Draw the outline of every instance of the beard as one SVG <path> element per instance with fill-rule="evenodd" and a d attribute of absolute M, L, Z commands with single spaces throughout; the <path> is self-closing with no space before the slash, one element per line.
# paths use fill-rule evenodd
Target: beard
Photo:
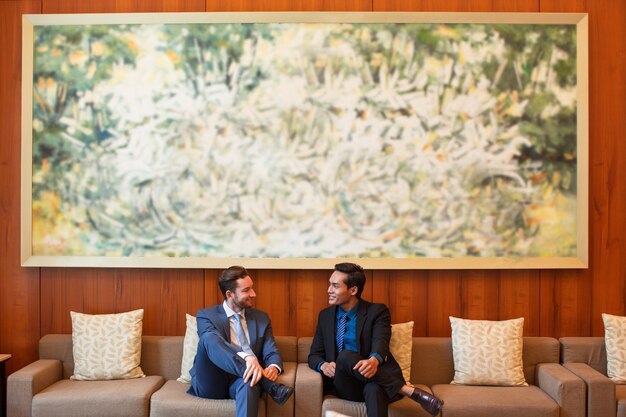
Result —
<path fill-rule="evenodd" d="M 249 299 L 240 299 L 235 296 L 233 296 L 232 301 L 233 305 L 242 310 L 248 308 L 252 307 L 254 304 L 253 299 L 247 298 Z"/>

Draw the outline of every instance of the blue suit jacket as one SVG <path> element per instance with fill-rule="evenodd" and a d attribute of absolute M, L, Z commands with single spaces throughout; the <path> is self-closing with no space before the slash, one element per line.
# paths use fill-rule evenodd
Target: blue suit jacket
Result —
<path fill-rule="evenodd" d="M 273 334 L 271 325 L 271 321 L 267 313 L 253 308 L 247 308 L 245 311 L 246 320 L 250 339 L 250 346 L 260 363 L 264 368 L 272 364 L 276 365 L 281 369 L 283 369 L 282 359 L 278 351 Z M 230 335 L 230 324 L 222 304 L 214 306 L 197 311 L 197 318 L 198 336 L 202 338 L 203 334 L 210 332 L 218 335 L 228 343 L 228 347 L 232 349 L 232 353 L 236 355 L 241 349 L 231 344 Z M 193 374 L 194 369 L 190 370 Z"/>

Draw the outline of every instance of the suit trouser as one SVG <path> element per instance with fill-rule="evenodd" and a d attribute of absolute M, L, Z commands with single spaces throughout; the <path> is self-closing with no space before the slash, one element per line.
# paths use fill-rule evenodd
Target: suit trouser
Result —
<path fill-rule="evenodd" d="M 340 398 L 352 401 L 365 402 L 368 417 L 388 417 L 388 404 L 401 398 L 400 389 L 405 385 L 404 380 L 389 372 L 383 367 L 379 367 L 373 378 L 367 379 L 357 371 L 353 369 L 357 363 L 364 358 L 354 351 L 344 350 L 337 355 L 336 362 L 336 367 L 335 376 L 333 383 L 336 393 Z"/>
<path fill-rule="evenodd" d="M 246 368 L 245 361 L 233 352 L 232 346 L 221 337 L 211 333 L 206 333 L 201 336 L 198 347 L 194 364 L 195 371 L 188 393 L 195 396 L 211 399 L 236 399 L 236 417 L 256 417 L 258 413 L 258 407 L 261 390 L 261 381 L 252 388 L 249 383 L 243 383 L 243 374 Z"/>

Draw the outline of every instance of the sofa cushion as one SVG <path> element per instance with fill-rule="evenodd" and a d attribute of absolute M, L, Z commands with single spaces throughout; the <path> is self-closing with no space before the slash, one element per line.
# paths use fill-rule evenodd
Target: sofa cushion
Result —
<path fill-rule="evenodd" d="M 230 399 L 218 400 L 210 400 L 196 397 L 186 393 L 189 388 L 189 384 L 184 383 L 174 380 L 170 380 L 165 383 L 162 388 L 152 395 L 150 402 L 150 417 L 169 417 L 174 416 L 197 417 L 216 417 L 235 416 L 235 401 Z M 264 395 L 259 402 L 258 417 L 264 417 L 266 408 Z"/>
<path fill-rule="evenodd" d="M 163 385 L 163 378 L 159 376 L 150 376 L 143 378 L 135 379 L 104 381 L 77 381 L 65 379 L 57 382 L 46 388 L 33 397 L 32 410 L 33 417 L 107 416 L 112 417 L 142 416 L 147 417 L 149 413 L 149 404 L 151 395 Z"/>
<path fill-rule="evenodd" d="M 602 314 L 605 331 L 605 341 L 607 357 L 607 374 L 610 379 L 617 383 L 622 384 L 626 383 L 626 317 L 618 316 L 607 314 Z"/>
<path fill-rule="evenodd" d="M 500 321 L 478 320 L 469 320 L 450 317 L 455 374 L 452 384 L 483 385 L 523 386 L 527 385 L 524 377 L 522 357 L 523 340 L 522 335 L 524 318 Z"/>
<path fill-rule="evenodd" d="M 446 384 L 439 384 L 432 387 L 433 393 L 444 401 L 443 414 L 447 417 L 491 417 L 496 416 L 519 417 L 559 417 L 559 406 L 544 392 L 536 386 L 516 387 L 486 386 L 466 386 Z"/>
<path fill-rule="evenodd" d="M 70 312 L 72 321 L 72 334 L 74 365 L 74 373 L 71 378 L 77 380 L 103 380 L 136 378 L 145 376 L 140 366 L 141 354 L 143 308 L 126 313 L 94 315 Z"/>
<path fill-rule="evenodd" d="M 353 417 L 367 417 L 365 402 L 355 402 L 344 400 L 332 395 L 326 395 L 324 399 L 322 407 L 322 415 L 329 411 L 333 411 Z M 431 415 L 424 410 L 414 401 L 405 397 L 400 400 L 394 402 L 389 405 L 389 417 L 430 417 Z M 414 385 L 428 392 L 432 392 L 429 388 L 424 385 Z"/>
<path fill-rule="evenodd" d="M 190 383 L 191 381 L 190 370 L 193 365 L 199 340 L 196 317 L 188 314 L 186 314 L 186 331 L 183 344 L 183 352 L 181 366 L 181 375 L 177 380 L 180 382 Z"/>
<path fill-rule="evenodd" d="M 607 375 L 607 361 L 604 337 L 563 337 L 559 339 L 561 347 L 561 359 L 563 363 L 585 363 L 604 375 Z"/>
<path fill-rule="evenodd" d="M 143 336 L 142 341 L 142 354 L 141 367 L 147 375 L 160 375 L 166 380 L 175 379 L 180 376 L 180 369 L 183 347 L 183 336 Z"/>
<path fill-rule="evenodd" d="M 403 376 L 406 382 L 409 383 L 411 375 L 412 338 L 414 322 L 410 320 L 409 322 L 403 323 L 392 324 L 392 332 L 389 347 L 390 352 L 396 360 L 402 371 Z"/>

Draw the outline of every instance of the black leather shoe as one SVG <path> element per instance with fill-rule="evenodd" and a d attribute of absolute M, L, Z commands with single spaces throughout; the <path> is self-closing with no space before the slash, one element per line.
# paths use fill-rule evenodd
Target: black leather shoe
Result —
<path fill-rule="evenodd" d="M 282 405 L 288 400 L 293 393 L 293 388 L 279 383 L 272 383 L 267 391 L 268 395 L 275 401 L 279 404 Z"/>
<path fill-rule="evenodd" d="M 439 415 L 440 410 L 444 403 L 443 401 L 425 391 L 420 389 L 416 387 L 413 393 L 410 398 L 418 403 L 423 408 L 429 413 L 433 416 Z"/>

